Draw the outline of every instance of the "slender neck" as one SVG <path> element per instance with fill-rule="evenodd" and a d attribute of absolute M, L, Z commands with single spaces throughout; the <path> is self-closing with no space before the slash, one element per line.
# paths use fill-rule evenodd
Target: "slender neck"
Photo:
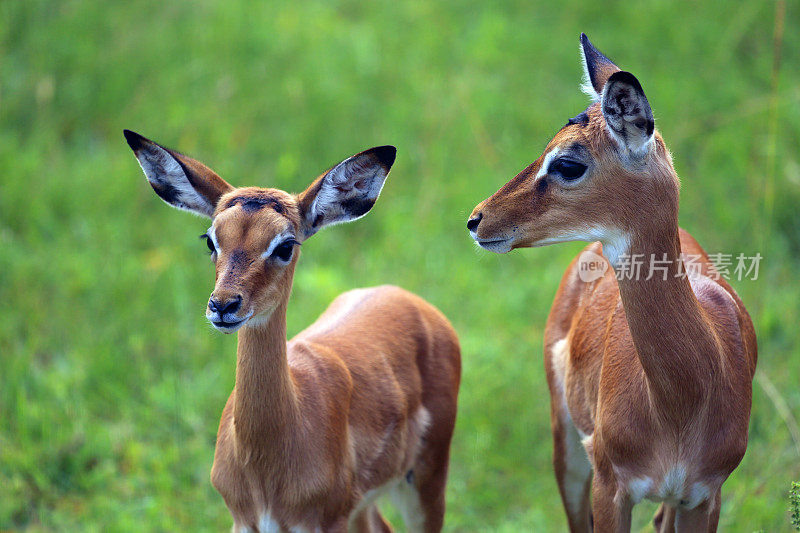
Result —
<path fill-rule="evenodd" d="M 239 330 L 234 405 L 234 421 L 237 437 L 242 444 L 252 450 L 257 450 L 263 454 L 268 446 L 280 446 L 285 438 L 291 438 L 291 428 L 295 427 L 299 409 L 295 385 L 287 362 L 286 317 L 287 298 L 275 310 L 265 323 L 252 327 L 246 326 Z"/>
<path fill-rule="evenodd" d="M 713 370 L 717 345 L 714 334 L 697 300 L 685 271 L 681 256 L 676 204 L 673 212 L 656 223 L 632 232 L 625 266 L 617 264 L 619 289 L 628 324 L 636 350 L 647 378 L 650 389 L 663 407 L 675 407 L 674 413 L 679 416 L 685 404 L 697 401 L 707 386 L 707 380 Z"/>

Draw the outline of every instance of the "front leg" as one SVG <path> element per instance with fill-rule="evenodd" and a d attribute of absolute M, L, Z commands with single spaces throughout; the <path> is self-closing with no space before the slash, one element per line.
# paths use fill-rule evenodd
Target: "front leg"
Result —
<path fill-rule="evenodd" d="M 677 510 L 675 522 L 675 532 L 681 532 L 706 531 L 712 533 L 717 531 L 721 502 L 721 490 L 718 489 L 712 498 L 703 502 L 692 510 Z"/>
<path fill-rule="evenodd" d="M 386 520 L 382 517 L 375 505 L 371 505 L 363 510 L 355 517 L 351 517 L 348 521 L 348 526 L 345 531 L 349 533 L 392 533 L 393 530 Z"/>
<path fill-rule="evenodd" d="M 713 533 L 717 531 L 719 521 L 720 517 L 721 507 L 721 485 L 717 490 L 715 496 L 714 504 L 712 507 L 709 517 L 708 527 L 708 531 Z"/>
<path fill-rule="evenodd" d="M 629 533 L 631 528 L 631 518 L 632 502 L 627 494 L 619 490 L 616 478 L 609 468 L 602 471 L 598 469 L 595 473 L 592 483 L 592 507 L 594 531 L 601 533 L 612 532 Z"/>

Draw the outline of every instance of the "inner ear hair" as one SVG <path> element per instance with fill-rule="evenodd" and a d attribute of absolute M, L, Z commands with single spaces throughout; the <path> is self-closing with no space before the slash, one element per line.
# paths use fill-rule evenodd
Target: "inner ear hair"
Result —
<path fill-rule="evenodd" d="M 640 83 L 634 75 L 626 71 L 618 71 L 610 76 L 603 90 L 602 101 L 602 112 L 611 131 L 617 139 L 634 153 L 640 152 L 646 148 L 654 132 L 654 120 L 650 106 Z"/>
<path fill-rule="evenodd" d="M 160 198 L 174 207 L 208 217 L 212 217 L 219 198 L 233 188 L 208 167 L 196 160 L 160 145 L 130 130 L 123 130 L 127 142 L 134 153 L 149 183 Z"/>
<path fill-rule="evenodd" d="M 386 145 L 369 149 L 344 160 L 312 183 L 298 198 L 304 224 L 304 238 L 309 237 L 325 226 L 354 220 L 363 216 L 373 207 L 381 191 L 386 178 L 395 159 L 396 151 L 395 147 Z"/>

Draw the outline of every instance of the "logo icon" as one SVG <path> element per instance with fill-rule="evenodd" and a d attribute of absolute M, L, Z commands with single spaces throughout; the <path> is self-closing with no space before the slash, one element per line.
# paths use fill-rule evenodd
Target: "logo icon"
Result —
<path fill-rule="evenodd" d="M 589 283 L 601 278 L 609 267 L 608 263 L 603 256 L 590 251 L 585 251 L 580 254 L 578 261 L 578 274 L 581 281 Z"/>

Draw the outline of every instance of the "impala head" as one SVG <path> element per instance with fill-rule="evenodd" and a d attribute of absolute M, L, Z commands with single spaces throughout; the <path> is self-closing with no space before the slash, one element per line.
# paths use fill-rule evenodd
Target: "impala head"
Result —
<path fill-rule="evenodd" d="M 216 270 L 216 283 L 206 310 L 206 316 L 217 329 L 226 333 L 234 332 L 248 322 L 255 324 L 265 321 L 280 304 L 288 299 L 300 244 L 324 226 L 354 220 L 366 214 L 376 201 L 395 158 L 396 150 L 391 145 L 369 149 L 343 161 L 319 177 L 302 193 L 295 195 L 277 189 L 253 187 L 237 188 L 229 184 L 202 163 L 159 145 L 133 132 L 125 130 L 126 140 L 134 152 L 150 184 L 158 196 L 171 205 L 211 219 L 211 224 L 204 236 Z"/>
<path fill-rule="evenodd" d="M 612 262 L 627 249 L 632 234 L 636 232 L 643 213 L 648 213 L 652 224 L 662 224 L 666 218 L 677 217 L 678 185 L 669 154 L 660 135 L 655 131 L 653 115 L 641 85 L 632 74 L 621 70 L 590 43 L 586 36 L 581 34 L 581 51 L 585 73 L 584 91 L 594 100 L 587 109 L 568 121 L 548 144 L 542 155 L 489 198 L 477 205 L 468 220 L 467 227 L 473 239 L 482 247 L 502 254 L 514 248 L 540 246 L 573 240 L 602 241 L 606 258 Z"/>

